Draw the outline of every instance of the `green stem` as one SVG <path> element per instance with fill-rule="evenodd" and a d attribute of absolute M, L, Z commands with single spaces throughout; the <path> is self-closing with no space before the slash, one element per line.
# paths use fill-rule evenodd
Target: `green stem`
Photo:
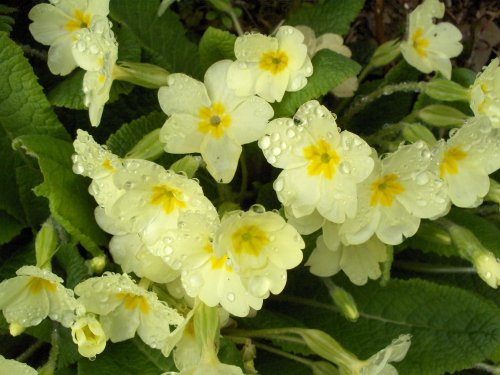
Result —
<path fill-rule="evenodd" d="M 411 262 L 397 261 L 393 263 L 396 268 L 424 273 L 441 274 L 461 274 L 465 273 L 468 274 L 477 272 L 473 267 L 449 267 L 437 265 L 433 265 L 416 262 Z"/>
<path fill-rule="evenodd" d="M 246 159 L 244 151 L 243 150 L 240 157 L 241 175 L 241 185 L 238 200 L 241 203 L 242 200 L 245 199 L 246 194 L 248 185 L 248 169 L 246 163 Z"/>
<path fill-rule="evenodd" d="M 26 360 L 32 356 L 36 351 L 44 345 L 44 341 L 38 340 L 33 344 L 25 351 L 19 355 L 16 359 L 16 361 L 22 362 L 26 362 Z"/>
<path fill-rule="evenodd" d="M 376 90 L 369 94 L 357 100 L 349 109 L 341 119 L 345 128 L 351 119 L 368 105 L 383 96 L 390 95 L 397 92 L 419 92 L 423 90 L 426 84 L 425 82 L 405 82 L 385 86 Z"/>
<path fill-rule="evenodd" d="M 314 362 L 306 359 L 286 352 L 270 346 L 265 344 L 254 342 L 255 347 L 262 349 L 269 352 L 300 363 L 312 368 L 314 363 Z"/>
<path fill-rule="evenodd" d="M 257 337 L 267 339 L 271 339 L 287 341 L 292 343 L 305 344 L 303 340 L 292 336 L 287 336 L 287 334 L 293 333 L 294 328 L 275 328 L 271 329 L 244 330 L 237 329 L 224 330 L 224 338 L 226 334 L 231 335 L 235 335 L 241 337 Z"/>
<path fill-rule="evenodd" d="M 500 375 L 500 367 L 488 364 L 483 363 L 479 363 L 474 366 L 475 368 L 483 370 L 491 374 L 496 375 Z"/>
<path fill-rule="evenodd" d="M 362 70 L 358 76 L 358 82 L 361 83 L 366 77 L 372 69 L 372 65 L 371 64 L 367 64 Z"/>
<path fill-rule="evenodd" d="M 57 360 L 59 353 L 59 334 L 57 328 L 52 331 L 51 338 L 51 344 L 52 346 L 49 353 L 49 357 L 47 361 L 39 371 L 38 370 L 39 375 L 53 375 L 56 368 Z"/>
<path fill-rule="evenodd" d="M 231 9 L 227 12 L 233 22 L 233 23 L 238 34 L 240 36 L 244 35 L 244 33 L 241 25 L 238 18 L 234 12 L 233 8 L 231 6 Z"/>

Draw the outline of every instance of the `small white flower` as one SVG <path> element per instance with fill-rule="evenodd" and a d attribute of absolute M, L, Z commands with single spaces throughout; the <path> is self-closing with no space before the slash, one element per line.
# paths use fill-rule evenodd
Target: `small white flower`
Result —
<path fill-rule="evenodd" d="M 281 101 L 285 91 L 297 91 L 303 88 L 307 83 L 307 77 L 312 76 L 313 70 L 311 61 L 307 54 L 307 47 L 303 44 L 304 37 L 300 31 L 290 26 L 283 26 L 278 29 L 276 37 L 267 36 L 260 34 L 249 34 L 237 38 L 234 49 L 237 60 L 230 66 L 227 77 L 228 86 L 234 89 L 237 95 L 251 95 L 256 94 L 270 102 Z"/>
<path fill-rule="evenodd" d="M 215 252 L 217 256 L 228 256 L 232 261 L 234 267 L 240 275 L 244 286 L 254 296 L 260 298 L 267 298 L 270 293 L 279 294 L 285 286 L 287 277 L 286 270 L 296 267 L 301 261 L 303 256 L 302 250 L 305 246 L 304 242 L 298 232 L 279 215 L 273 212 L 266 212 L 251 210 L 247 212 L 235 211 L 228 213 L 223 217 L 215 242 Z"/>
<path fill-rule="evenodd" d="M 431 153 L 424 142 L 419 141 L 413 144 L 400 146 L 397 151 L 380 160 L 376 160 L 375 167 L 371 176 L 358 186 L 358 209 L 355 217 L 346 220 L 339 232 L 344 243 L 359 244 L 366 242 L 375 233 L 380 240 L 386 244 L 395 245 L 401 243 L 405 237 L 413 236 L 419 228 L 421 218 L 433 218 L 447 212 L 449 206 L 443 182 L 433 173 L 429 171 L 431 160 Z"/>
<path fill-rule="evenodd" d="M 52 1 L 52 4 L 39 4 L 33 7 L 27 16 L 34 22 L 28 26 L 35 40 L 45 45 L 50 45 L 48 53 L 48 64 L 50 71 L 54 74 L 67 75 L 78 65 L 72 54 L 72 49 L 75 42 L 76 33 L 80 30 L 90 27 L 95 21 L 95 17 L 106 17 L 109 12 L 109 0 L 66 0 L 62 1 Z"/>
<path fill-rule="evenodd" d="M 298 125 L 291 119 L 276 119 L 268 124 L 266 136 L 259 140 L 259 145 L 269 163 L 278 168 L 284 169 L 273 184 L 279 200 L 298 218 L 311 214 L 316 208 L 322 216 L 334 222 L 341 223 L 348 217 L 353 217 L 356 211 L 357 200 L 356 185 L 369 176 L 373 168 L 373 161 L 370 156 L 371 150 L 367 143 L 358 136 L 347 131 L 340 132 L 333 115 L 316 101 L 309 101 L 299 108 L 294 118 Z"/>
<path fill-rule="evenodd" d="M 226 77 L 231 61 L 226 60 L 215 63 L 207 70 L 204 80 L 204 84 L 183 74 L 173 74 L 169 76 L 168 81 L 169 86 L 160 88 L 158 95 L 160 104 L 164 112 L 170 117 L 163 126 L 160 135 L 160 141 L 165 144 L 165 151 L 172 153 L 185 153 L 200 152 L 207 165 L 208 172 L 219 182 L 227 183 L 231 181 L 235 173 L 242 149 L 241 145 L 256 141 L 264 134 L 264 129 L 267 122 L 273 115 L 273 108 L 262 99 L 255 96 L 236 96 L 233 90 L 229 89 L 226 84 Z"/>
<path fill-rule="evenodd" d="M 450 131 L 450 137 L 447 141 L 441 140 L 433 150 L 433 156 L 435 171 L 444 181 L 452 203 L 459 207 L 475 207 L 482 203 L 483 197 L 488 193 L 490 184 L 488 175 L 500 168 L 500 129 L 492 128 L 491 123 L 488 118 L 483 116 L 471 119 L 460 128 Z"/>
<path fill-rule="evenodd" d="M 405 335 L 400 335 L 397 339 L 393 340 L 391 344 L 365 361 L 363 366 L 360 370 L 359 375 L 397 375 L 398 373 L 396 369 L 389 362 L 399 362 L 403 360 L 407 353 L 411 344 L 411 336 L 407 334 Z"/>
<path fill-rule="evenodd" d="M 145 343 L 153 348 L 162 348 L 171 334 L 170 326 L 178 326 L 185 320 L 176 310 L 171 308 L 165 303 L 158 300 L 157 295 L 138 286 L 125 274 L 121 275 L 108 273 L 101 277 L 89 278 L 75 287 L 75 293 L 80 296 L 79 302 L 83 303 L 88 312 L 100 315 L 100 321 L 105 334 L 113 342 L 120 342 L 134 337 L 136 332 Z"/>
<path fill-rule="evenodd" d="M 381 272 L 379 263 L 386 261 L 387 257 L 387 252 L 386 245 L 375 237 L 370 238 L 367 242 L 357 245 L 345 245 L 341 242 L 338 233 L 341 225 L 330 223 L 326 223 L 323 227 L 323 234 L 317 238 L 316 247 L 311 254 L 305 265 L 310 267 L 310 272 L 315 275 L 321 277 L 326 277 L 333 276 L 341 270 L 348 276 L 351 282 L 357 285 L 364 285 L 369 279 L 376 280 L 381 276 Z"/>
<path fill-rule="evenodd" d="M 72 50 L 73 56 L 77 64 L 86 71 L 83 81 L 83 91 L 85 95 L 84 103 L 89 109 L 89 117 L 92 126 L 98 126 L 100 123 L 105 104 L 109 99 L 110 92 L 113 80 L 113 73 L 118 56 L 118 46 L 111 28 L 111 22 L 106 18 L 100 18 L 88 29 L 82 29 L 76 32 L 74 37 L 75 41 Z"/>
<path fill-rule="evenodd" d="M 21 362 L 4 358 L 1 354 L 0 356 L 0 367 L 4 374 L 21 375 L 38 375 L 37 371 L 31 367 Z"/>
<path fill-rule="evenodd" d="M 401 51 L 406 61 L 417 69 L 424 73 L 430 73 L 433 71 L 438 71 L 450 80 L 452 66 L 449 58 L 458 56 L 462 51 L 463 47 L 460 42 L 462 35 L 458 28 L 447 22 L 436 24 L 432 23 L 434 18 L 442 18 L 445 11 L 445 5 L 437 0 L 425 0 L 422 4 L 416 7 L 414 11 L 410 13 L 408 28 L 408 40 L 401 42 Z"/>
<path fill-rule="evenodd" d="M 349 58 L 352 56 L 352 52 L 348 47 L 344 45 L 344 40 L 340 35 L 333 33 L 326 33 L 318 37 L 317 37 L 312 29 L 307 26 L 300 25 L 295 27 L 304 35 L 304 43 L 307 47 L 309 56 L 312 59 L 317 52 L 322 49 L 328 49 Z M 332 90 L 331 93 L 338 97 L 352 97 L 358 88 L 359 85 L 357 77 L 350 77 Z"/>
<path fill-rule="evenodd" d="M 78 345 L 78 352 L 83 356 L 89 358 L 95 357 L 98 354 L 102 353 L 105 349 L 107 338 L 99 321 L 91 314 L 87 314 L 77 319 L 71 327 L 71 334 L 74 343 Z"/>
<path fill-rule="evenodd" d="M 476 78 L 476 79 L 470 88 L 471 95 L 470 106 L 476 116 L 483 115 L 488 116 L 494 128 L 500 128 L 500 75 L 499 58 L 495 58 L 484 69 Z"/>
<path fill-rule="evenodd" d="M 63 280 L 58 276 L 47 270 L 32 266 L 23 266 L 15 273 L 19 276 L 3 281 L 0 285 L 0 309 L 2 310 L 7 322 L 16 326 L 27 327 L 38 325 L 44 319 L 48 316 L 53 320 L 60 322 L 64 327 L 70 327 L 77 316 L 81 313 L 83 308 L 76 300 L 73 296 L 73 292 L 62 285 Z"/>

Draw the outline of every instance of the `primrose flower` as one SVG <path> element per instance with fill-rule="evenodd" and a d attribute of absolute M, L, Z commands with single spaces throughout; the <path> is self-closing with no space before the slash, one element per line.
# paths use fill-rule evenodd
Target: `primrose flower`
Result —
<path fill-rule="evenodd" d="M 303 43 L 304 39 L 303 33 L 291 26 L 283 26 L 278 29 L 276 37 L 267 36 L 255 33 L 238 37 L 235 43 L 234 51 L 237 59 L 230 67 L 227 76 L 228 86 L 235 90 L 237 95 L 251 95 L 256 94 L 270 102 L 281 101 L 285 91 L 299 91 L 307 84 L 307 77 L 312 76 L 313 70 L 311 61 L 307 54 L 307 46 Z"/>
<path fill-rule="evenodd" d="M 304 36 L 304 43 L 307 47 L 309 57 L 312 59 L 317 52 L 322 49 L 328 49 L 349 58 L 352 56 L 352 52 L 344 43 L 342 36 L 334 33 L 326 33 L 318 37 L 317 37 L 312 29 L 307 26 L 301 25 L 296 27 Z M 332 90 L 331 93 L 338 97 L 352 97 L 358 88 L 358 81 L 357 77 L 350 77 Z"/>
<path fill-rule="evenodd" d="M 15 273 L 19 276 L 3 281 L 0 285 L 0 308 L 3 312 L 6 321 L 11 324 L 11 331 L 13 335 L 18 334 L 25 328 L 37 325 L 48 316 L 53 320 L 60 322 L 64 327 L 70 327 L 77 316 L 81 313 L 83 308 L 76 300 L 73 296 L 73 292 L 62 285 L 63 279 L 54 274 L 50 271 L 33 266 L 23 266 Z"/>
<path fill-rule="evenodd" d="M 0 367 L 5 374 L 26 375 L 38 375 L 37 371 L 31 367 L 21 362 L 14 360 L 7 359 L 0 355 Z"/>
<path fill-rule="evenodd" d="M 72 51 L 77 32 L 83 29 L 90 27 L 95 21 L 96 17 L 106 17 L 109 12 L 109 0 L 67 0 L 63 1 L 51 1 L 51 4 L 39 4 L 34 6 L 27 16 L 33 21 L 29 27 L 34 39 L 43 44 L 50 46 L 48 53 L 48 66 L 52 74 L 67 75 L 78 65 L 73 56 Z"/>
<path fill-rule="evenodd" d="M 459 55 L 462 51 L 463 47 L 460 42 L 462 35 L 458 28 L 447 22 L 436 24 L 433 23 L 433 18 L 442 18 L 445 11 L 445 5 L 437 0 L 425 0 L 422 4 L 416 7 L 414 11 L 410 13 L 408 28 L 408 40 L 401 42 L 401 51 L 406 61 L 414 67 L 424 73 L 430 73 L 433 71 L 438 71 L 449 80 L 451 77 L 451 71 L 452 67 L 450 59 Z"/>
<path fill-rule="evenodd" d="M 257 309 L 262 308 L 262 299 L 250 294 L 243 284 L 239 273 L 233 261 L 228 254 L 219 255 L 214 250 L 213 238 L 220 224 L 217 216 L 204 217 L 200 215 L 194 215 L 186 219 L 185 224 L 179 231 L 177 236 L 172 238 L 171 245 L 175 245 L 175 251 L 170 252 L 167 256 L 171 265 L 176 269 L 182 269 L 181 276 L 182 284 L 188 296 L 199 298 L 202 302 L 211 307 L 219 305 L 228 312 L 236 316 L 244 317 L 248 315 L 250 308 Z"/>
<path fill-rule="evenodd" d="M 476 116 L 484 115 L 489 117 L 493 127 L 500 128 L 500 75 L 499 58 L 495 58 L 490 63 L 476 78 L 476 79 L 470 88 L 471 99 L 470 100 L 470 106 Z"/>
<path fill-rule="evenodd" d="M 369 358 L 368 360 L 362 362 L 359 374 L 362 375 L 382 375 L 391 374 L 397 375 L 398 373 L 396 369 L 389 363 L 394 362 L 399 362 L 403 360 L 407 353 L 411 344 L 411 335 L 407 334 L 405 335 L 401 335 L 385 348 Z"/>
<path fill-rule="evenodd" d="M 269 123 L 266 132 L 266 136 L 259 140 L 259 145 L 269 163 L 275 167 L 284 169 L 274 183 L 274 188 L 280 201 L 298 218 L 311 214 L 317 209 L 320 214 L 332 222 L 341 223 L 348 217 L 353 217 L 356 211 L 357 199 L 356 185 L 369 176 L 373 168 L 373 161 L 370 156 L 371 150 L 367 143 L 358 136 L 347 131 L 339 132 L 333 115 L 316 101 L 309 101 L 299 108 L 294 119 L 276 119 Z M 299 122 L 298 126 L 294 121 Z"/>
<path fill-rule="evenodd" d="M 310 267 L 310 272 L 315 275 L 321 277 L 326 277 L 333 276 L 341 270 L 348 276 L 351 282 L 357 285 L 364 285 L 370 279 L 375 280 L 381 276 L 380 263 L 387 260 L 387 252 L 386 245 L 375 237 L 371 237 L 367 242 L 357 245 L 345 245 L 341 242 L 339 234 L 340 225 L 331 223 L 328 223 L 323 226 L 323 234 L 317 238 L 316 247 L 311 254 L 305 265 Z"/>
<path fill-rule="evenodd" d="M 262 207 L 254 206 L 249 212 L 235 211 L 228 213 L 223 217 L 215 242 L 215 252 L 217 256 L 228 256 L 232 261 L 233 266 L 241 276 L 242 281 L 247 290 L 257 298 L 267 298 L 270 293 L 279 294 L 285 287 L 287 275 L 286 270 L 296 267 L 301 261 L 303 256 L 302 250 L 305 246 L 304 242 L 298 232 L 279 215 L 273 212 L 265 212 Z"/>
<path fill-rule="evenodd" d="M 216 63 L 207 70 L 204 80 L 204 84 L 183 74 L 173 74 L 169 76 L 168 81 L 169 86 L 160 88 L 158 95 L 160 104 L 164 112 L 170 116 L 163 126 L 160 135 L 160 141 L 165 144 L 165 151 L 172 153 L 185 153 L 200 152 L 207 165 L 208 172 L 219 182 L 227 183 L 231 181 L 235 173 L 242 149 L 241 145 L 255 141 L 263 135 L 266 123 L 273 115 L 272 107 L 262 99 L 255 96 L 237 96 L 226 84 L 226 77 L 231 61 L 225 60 Z"/>
<path fill-rule="evenodd" d="M 99 321 L 91 313 L 78 318 L 71 327 L 71 331 L 73 342 L 78 345 L 78 352 L 83 356 L 89 358 L 95 357 L 98 354 L 102 353 L 105 349 L 107 338 Z"/>
<path fill-rule="evenodd" d="M 437 174 L 444 180 L 451 202 L 458 207 L 475 207 L 482 203 L 482 199 L 489 192 L 490 181 L 488 175 L 500 168 L 500 129 L 492 128 L 490 120 L 484 116 L 470 119 L 461 128 L 450 131 L 450 137 L 447 141 L 441 140 L 436 146 L 433 151 L 434 166 Z"/>
<path fill-rule="evenodd" d="M 179 326 L 184 319 L 176 310 L 169 307 L 166 303 L 159 301 L 156 294 L 148 291 L 137 285 L 126 275 L 108 273 L 101 277 L 96 277 L 88 279 L 79 284 L 75 288 L 75 293 L 80 296 L 79 300 L 86 308 L 88 312 L 100 315 L 100 321 L 105 334 L 112 342 L 120 342 L 134 337 L 136 332 L 143 341 L 152 348 L 162 348 L 171 334 L 170 326 Z"/>
<path fill-rule="evenodd" d="M 215 363 L 207 362 L 203 362 L 197 365 L 187 368 L 178 373 L 178 375 L 244 375 L 244 374 L 240 367 L 232 365 L 224 364 L 219 362 Z"/>
<path fill-rule="evenodd" d="M 104 146 L 97 144 L 91 136 L 85 131 L 78 129 L 76 138 L 73 144 L 76 153 L 72 156 L 73 166 L 73 172 L 91 178 L 92 181 L 89 187 L 89 192 L 95 199 L 99 206 L 108 209 L 126 190 L 119 190 L 114 183 L 113 178 L 116 171 L 122 167 L 121 159 L 112 153 Z"/>
<path fill-rule="evenodd" d="M 109 99 L 110 92 L 113 80 L 113 73 L 118 56 L 118 46 L 111 28 L 111 22 L 106 18 L 100 18 L 88 29 L 82 29 L 75 33 L 75 42 L 72 49 L 73 56 L 77 64 L 86 71 L 83 80 L 83 91 L 85 95 L 84 103 L 89 109 L 89 116 L 91 125 L 95 127 L 99 125 L 101 119 L 105 104 Z"/>
<path fill-rule="evenodd" d="M 358 186 L 358 208 L 355 217 L 347 219 L 339 231 L 344 243 L 356 245 L 366 242 L 375 233 L 382 242 L 392 245 L 396 245 L 402 242 L 405 237 L 413 236 L 419 228 L 421 218 L 432 218 L 446 213 L 449 207 L 443 182 L 433 173 L 429 171 L 431 160 L 431 153 L 423 140 L 410 145 L 403 145 L 395 152 L 380 160 L 376 160 L 375 167 L 371 176 Z"/>

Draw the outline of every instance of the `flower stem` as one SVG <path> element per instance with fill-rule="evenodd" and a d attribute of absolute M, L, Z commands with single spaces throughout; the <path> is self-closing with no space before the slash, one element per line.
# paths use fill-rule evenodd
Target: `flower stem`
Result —
<path fill-rule="evenodd" d="M 376 100 L 383 96 L 390 95 L 397 92 L 419 92 L 423 90 L 426 84 L 425 82 L 404 82 L 395 84 L 387 85 L 376 90 L 369 94 L 358 99 L 347 111 L 344 116 L 340 119 L 345 128 L 353 117 L 367 106 Z"/>
<path fill-rule="evenodd" d="M 262 349 L 269 352 L 283 357 L 303 364 L 311 368 L 314 362 L 298 356 L 289 353 L 270 346 L 265 344 L 254 342 L 255 347 Z"/>
<path fill-rule="evenodd" d="M 241 176 L 241 185 L 238 200 L 241 203 L 244 198 L 245 198 L 247 190 L 248 184 L 248 170 L 246 162 L 246 158 L 243 150 L 240 156 Z"/>
<path fill-rule="evenodd" d="M 27 362 L 25 361 L 32 356 L 36 351 L 44 345 L 44 342 L 38 339 L 35 343 L 30 346 L 22 353 L 16 358 L 16 361 L 23 362 Z"/>
<path fill-rule="evenodd" d="M 427 264 L 423 263 L 415 262 L 411 262 L 397 261 L 393 263 L 396 268 L 425 273 L 434 273 L 451 274 L 476 273 L 476 270 L 472 267 L 448 267 L 444 266 Z"/>
<path fill-rule="evenodd" d="M 238 18 L 234 12 L 233 8 L 231 6 L 231 9 L 227 12 L 231 19 L 239 36 L 242 36 L 244 33 L 241 25 Z"/>

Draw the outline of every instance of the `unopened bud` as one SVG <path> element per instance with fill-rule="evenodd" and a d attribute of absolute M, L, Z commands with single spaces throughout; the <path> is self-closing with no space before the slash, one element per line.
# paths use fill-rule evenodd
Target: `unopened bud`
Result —
<path fill-rule="evenodd" d="M 169 72 L 162 68 L 153 64 L 130 62 L 123 62 L 113 68 L 113 79 L 124 81 L 140 86 L 153 89 L 157 89 L 164 86 L 167 86 L 167 83 Z"/>
<path fill-rule="evenodd" d="M 335 289 L 329 291 L 330 295 L 332 298 L 335 304 L 339 309 L 342 314 L 350 321 L 356 321 L 359 317 L 359 313 L 355 302 L 351 294 L 346 291 L 342 288 L 338 287 L 333 288 Z"/>
<path fill-rule="evenodd" d="M 417 123 L 410 123 L 412 124 L 407 124 L 403 127 L 402 134 L 404 139 L 409 142 L 414 143 L 420 140 L 426 142 L 430 146 L 434 145 L 437 141 L 433 133 L 425 126 L 421 124 Z"/>
<path fill-rule="evenodd" d="M 56 252 L 58 245 L 58 236 L 56 231 L 51 221 L 49 220 L 43 224 L 39 232 L 37 233 L 35 241 L 36 259 L 36 265 L 41 268 L 46 268 L 50 269 L 50 263 L 52 258 Z"/>
<path fill-rule="evenodd" d="M 26 328 L 21 325 L 17 323 L 11 323 L 9 326 L 9 331 L 12 336 L 17 336 L 21 334 L 25 331 Z"/>
<path fill-rule="evenodd" d="M 208 0 L 211 5 L 216 9 L 220 11 L 228 13 L 229 12 L 232 10 L 231 2 L 228 0 Z"/>
<path fill-rule="evenodd" d="M 98 274 L 102 273 L 106 265 L 106 257 L 105 255 L 101 255 L 99 256 L 93 257 L 93 258 L 87 261 L 87 266 L 90 274 Z"/>
<path fill-rule="evenodd" d="M 463 87 L 459 84 L 455 82 L 449 80 L 441 79 L 436 79 L 431 81 L 426 84 L 424 92 L 429 96 L 435 99 L 442 101 L 463 101 L 468 102 L 470 97 L 469 90 Z"/>
<path fill-rule="evenodd" d="M 384 43 L 377 48 L 372 57 L 369 63 L 372 67 L 380 67 L 388 64 L 394 60 L 400 53 L 399 43 L 397 39 L 395 39 Z"/>
<path fill-rule="evenodd" d="M 187 177 L 192 178 L 200 166 L 203 159 L 199 156 L 188 155 L 175 162 L 169 168 L 177 173 L 185 173 Z"/>
<path fill-rule="evenodd" d="M 161 156 L 164 152 L 163 150 L 163 146 L 159 140 L 160 129 L 155 129 L 143 137 L 129 152 L 126 156 L 126 158 L 134 159 L 138 159 L 155 160 Z"/>
<path fill-rule="evenodd" d="M 436 104 L 437 105 L 430 105 L 422 109 L 418 113 L 418 117 L 422 120 L 431 125 L 439 127 L 444 126 L 446 127 L 451 126 L 461 126 L 468 117 L 468 116 L 458 110 L 454 108 L 449 106 Z"/>
<path fill-rule="evenodd" d="M 325 361 L 319 361 L 311 363 L 311 368 L 313 375 L 338 375 L 339 373 L 338 369 L 330 363 Z"/>

